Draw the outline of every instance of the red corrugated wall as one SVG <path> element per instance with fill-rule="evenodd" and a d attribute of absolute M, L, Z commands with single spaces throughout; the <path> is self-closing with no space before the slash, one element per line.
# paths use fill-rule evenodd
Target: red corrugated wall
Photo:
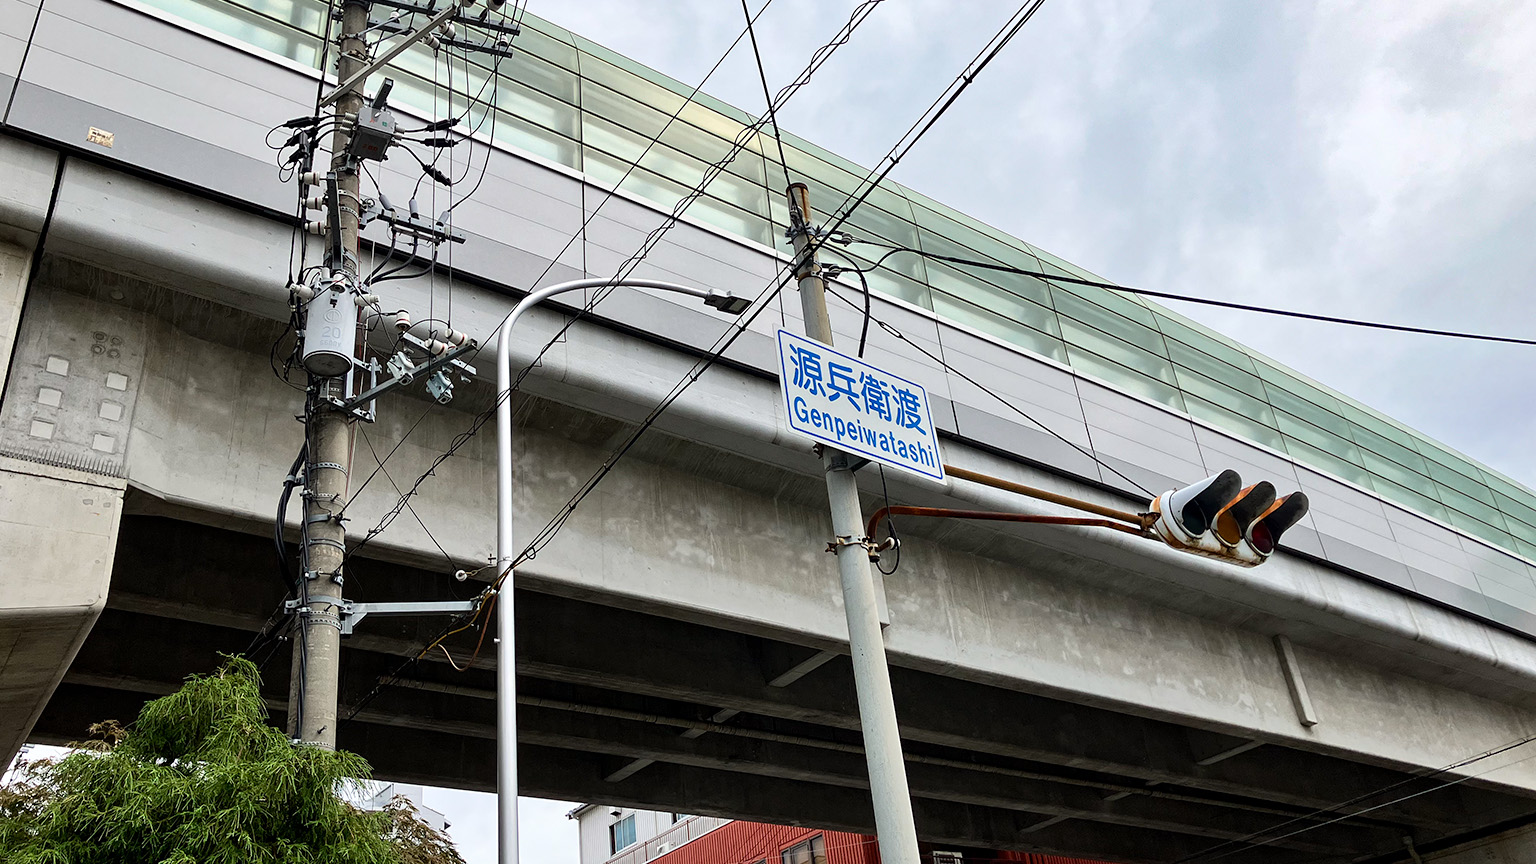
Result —
<path fill-rule="evenodd" d="M 851 833 L 771 825 L 735 820 L 652 860 L 651 864 L 753 864 L 765 860 L 772 864 L 778 864 L 781 851 L 817 834 L 823 834 L 828 864 L 880 864 L 874 838 Z"/>
<path fill-rule="evenodd" d="M 875 839 L 871 836 L 740 821 L 733 821 L 652 860 L 651 864 L 756 864 L 760 861 L 778 864 L 781 851 L 817 834 L 823 834 L 828 864 L 881 864 Z M 997 851 L 982 859 L 967 857 L 968 861 L 1016 862 L 1020 864 L 1095 864 L 1093 862 L 1059 856 L 1020 852 Z"/>

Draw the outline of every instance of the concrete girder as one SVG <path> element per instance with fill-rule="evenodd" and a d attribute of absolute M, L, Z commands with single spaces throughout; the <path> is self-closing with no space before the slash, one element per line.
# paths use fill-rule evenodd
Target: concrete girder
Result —
<path fill-rule="evenodd" d="M 868 789 L 867 774 L 858 754 L 838 753 L 776 742 L 750 741 L 723 735 L 704 740 L 686 738 L 632 723 L 532 706 L 519 709 L 519 743 L 609 756 L 638 756 L 659 762 L 854 789 Z M 1219 802 L 1196 804 L 1148 794 L 1114 799 L 1080 786 L 1060 787 L 1047 783 L 915 762 L 908 767 L 914 797 L 1222 840 L 1238 840 L 1263 832 L 1286 819 L 1228 809 Z M 496 731 L 487 711 L 478 720 L 426 716 L 397 708 L 393 710 L 363 710 L 352 721 L 494 741 Z M 1305 841 L 1284 841 L 1276 846 L 1319 854 L 1366 853 L 1398 841 L 1401 829 L 1324 826 Z M 174 692 L 181 686 L 175 681 L 72 672 L 62 682 L 71 688 L 139 694 L 153 699 Z M 266 698 L 267 707 L 275 717 L 286 714 L 287 700 Z"/>
<path fill-rule="evenodd" d="M 867 773 L 858 753 L 832 753 L 824 749 L 721 735 L 687 740 L 662 727 L 537 707 L 520 707 L 520 741 L 569 750 L 648 759 L 662 762 L 854 788 L 868 788 Z M 907 768 L 912 795 L 916 797 L 1233 841 L 1270 829 L 1285 818 L 1229 809 L 1214 801 L 1206 805 L 1139 794 L 1112 801 L 1104 791 L 921 762 L 922 754 L 909 754 Z M 1314 853 L 1367 852 L 1396 843 L 1402 831 L 1342 824 L 1309 832 L 1305 839 L 1277 844 Z"/>
<path fill-rule="evenodd" d="M 893 667 L 892 676 L 904 739 L 1282 802 L 1296 806 L 1326 808 L 1402 782 L 1408 776 L 1398 771 L 1337 760 L 1304 751 L 1268 747 L 1263 760 L 1236 758 L 1200 766 L 1180 726 Z M 788 691 L 756 683 L 737 671 L 755 665 L 754 650 L 747 636 L 608 607 L 563 606 L 540 594 L 519 599 L 519 611 L 534 625 L 566 632 L 592 631 L 602 638 L 563 645 L 557 651 L 537 642 L 520 650 L 520 673 L 537 677 L 677 699 L 847 729 L 858 728 L 846 668 L 830 666 Z M 1440 793 L 1459 818 L 1445 820 L 1444 802 L 1430 808 L 1419 798 L 1379 812 L 1380 817 L 1451 827 L 1469 816 L 1491 812 L 1515 817 L 1506 798 L 1462 785 Z M 677 656 L 655 657 L 657 645 L 676 646 Z"/>
<path fill-rule="evenodd" d="M 732 672 L 763 657 L 753 638 L 655 617 L 533 593 L 519 593 L 520 633 L 529 634 L 519 672 L 536 678 L 678 700 L 848 730 L 858 729 L 845 670 L 835 662 L 790 690 L 751 683 L 762 678 Z M 1105 712 L 971 684 L 946 693 L 947 704 L 970 704 L 989 717 L 1042 717 L 1048 724 L 1018 724 L 1000 732 L 927 728 L 911 713 L 922 708 L 899 694 L 924 687 L 923 682 L 907 680 L 910 670 L 896 670 L 904 736 L 910 740 L 1161 783 L 1321 809 L 1409 779 L 1407 775 L 1274 747 L 1264 749 L 1264 759 L 1233 777 L 1216 770 L 1241 764 L 1238 758 L 1202 768 L 1191 753 L 1180 763 L 1165 752 L 1159 760 L 1138 763 L 1133 750 L 1104 753 L 1103 742 L 1138 742 L 1143 748 L 1162 744 L 1172 750 L 1184 729 L 1122 715 L 1123 726 L 1114 727 Z M 1443 832 L 1464 829 L 1475 817 L 1487 821 L 1522 815 L 1536 807 L 1464 784 L 1374 812 L 1371 816 Z M 127 594 L 114 594 L 108 607 L 250 631 L 260 626 L 261 617 Z M 414 657 L 424 642 L 360 633 L 346 643 L 353 650 Z M 690 657 L 659 660 L 639 650 L 664 638 L 655 628 L 687 630 L 666 638 L 666 644 L 688 645 Z M 632 657 L 650 669 L 647 675 L 616 668 Z M 534 639 L 539 634 L 560 633 L 561 640 Z M 1365 777 L 1354 776 L 1355 791 L 1345 778 L 1364 768 Z"/>

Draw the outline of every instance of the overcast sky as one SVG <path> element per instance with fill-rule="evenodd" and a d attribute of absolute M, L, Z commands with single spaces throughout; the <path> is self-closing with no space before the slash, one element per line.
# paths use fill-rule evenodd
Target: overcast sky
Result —
<path fill-rule="evenodd" d="M 892 176 L 900 182 L 1107 277 L 1132 286 L 1431 327 L 1530 336 L 1536 237 L 1536 4 L 1500 0 L 1254 3 L 1232 0 L 1051 0 Z M 1350 329 L 1178 305 L 1177 309 L 1524 482 L 1536 486 L 1535 349 Z M 1015 8 L 1014 2 L 886 0 L 780 116 L 783 127 L 864 165 L 873 165 Z M 733 0 L 594 0 L 556 4 L 532 0 L 531 11 L 692 85 L 743 27 L 742 10 Z M 846 19 L 853 0 L 774 0 L 758 23 L 769 83 L 777 91 Z M 524 831 L 542 862 L 575 862 L 575 836 L 558 805 L 529 811 Z M 761 87 L 745 43 L 705 90 L 756 114 L 762 111 Z M 489 800 L 460 797 L 447 807 L 462 825 L 489 813 Z M 489 863 L 488 847 L 466 849 L 471 864 Z"/>

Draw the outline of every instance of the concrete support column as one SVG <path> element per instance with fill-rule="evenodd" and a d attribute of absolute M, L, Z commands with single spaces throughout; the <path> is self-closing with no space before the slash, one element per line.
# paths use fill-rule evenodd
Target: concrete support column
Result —
<path fill-rule="evenodd" d="M 13 351 L 30 273 L 32 254 L 30 250 L 22 246 L 6 242 L 0 242 L 0 385 L 6 380 Z"/>
<path fill-rule="evenodd" d="M 21 746 L 105 605 L 120 522 L 125 481 L 0 455 L 0 611 L 0 765 L 7 764 Z"/>

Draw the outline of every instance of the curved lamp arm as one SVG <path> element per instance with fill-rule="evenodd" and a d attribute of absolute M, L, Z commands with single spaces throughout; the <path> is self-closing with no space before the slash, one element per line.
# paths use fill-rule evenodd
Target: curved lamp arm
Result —
<path fill-rule="evenodd" d="M 503 578 L 498 607 L 497 684 L 497 753 L 498 861 L 502 864 L 518 864 L 518 846 L 515 651 L 511 565 L 514 559 L 512 505 L 512 442 L 510 332 L 524 312 L 552 296 L 570 291 L 603 287 L 637 287 L 681 293 L 702 298 L 706 304 L 730 315 L 739 315 L 752 305 L 750 300 L 724 292 L 647 279 L 612 279 L 597 278 L 570 281 L 537 289 L 523 298 L 501 324 L 497 335 L 497 428 L 497 522 L 496 573 Z"/>

